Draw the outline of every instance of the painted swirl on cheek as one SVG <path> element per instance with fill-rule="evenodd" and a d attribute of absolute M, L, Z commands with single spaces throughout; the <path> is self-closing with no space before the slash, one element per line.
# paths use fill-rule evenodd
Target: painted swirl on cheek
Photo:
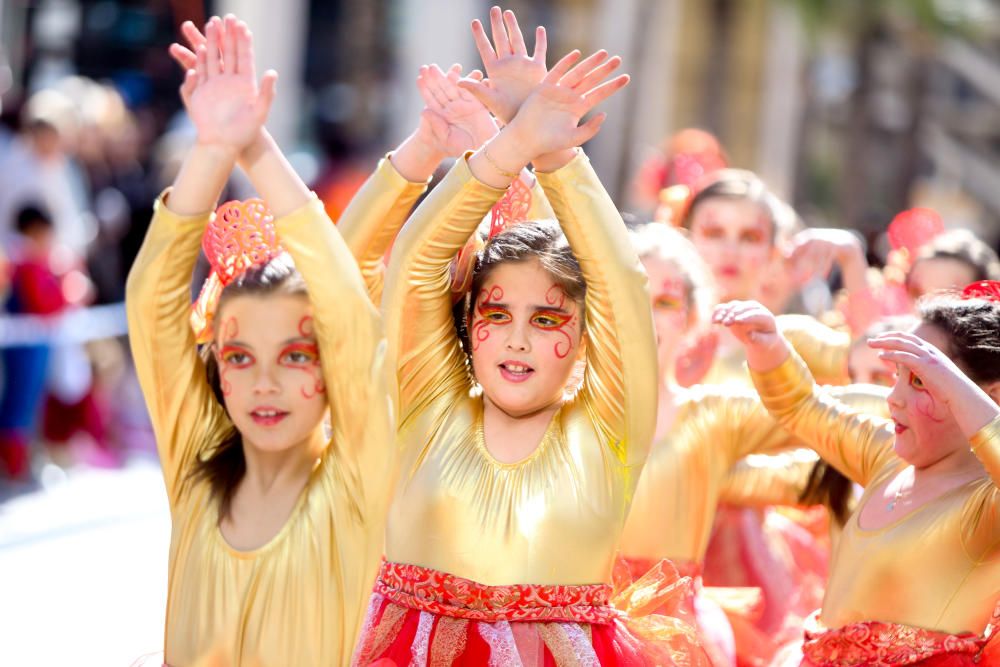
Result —
<path fill-rule="evenodd" d="M 311 361 L 306 364 L 295 364 L 290 366 L 296 370 L 301 370 L 309 375 L 309 382 L 300 388 L 300 393 L 305 399 L 310 400 L 321 394 L 325 394 L 325 383 L 323 378 L 318 346 L 312 343 L 292 345 L 281 353 L 283 358 L 288 352 L 298 352 L 310 357 Z M 308 338 L 312 338 L 314 334 L 314 322 L 312 316 L 304 316 L 298 324 L 298 330 L 301 336 Z"/>
<path fill-rule="evenodd" d="M 224 397 L 229 397 L 232 393 L 232 385 L 227 378 L 228 373 L 232 369 L 232 365 L 221 359 L 217 359 L 217 365 L 219 368 L 219 377 L 221 390 Z M 238 323 L 235 317 L 230 316 L 223 324 L 222 329 L 222 343 L 224 344 L 236 338 L 238 334 Z"/>
<path fill-rule="evenodd" d="M 915 401 L 915 408 L 917 412 L 931 421 L 937 423 L 942 423 L 945 419 L 934 416 L 937 409 L 936 401 L 932 395 L 928 392 L 920 392 Z"/>
<path fill-rule="evenodd" d="M 557 340 L 553 348 L 555 356 L 560 359 L 566 358 L 573 349 L 573 339 L 571 330 L 578 320 L 576 311 L 568 314 L 552 311 L 539 311 L 533 319 L 533 324 L 536 318 L 541 316 L 557 323 L 549 326 L 534 325 L 544 330 L 553 331 L 561 335 L 561 340 Z M 545 297 L 546 303 L 557 309 L 563 309 L 567 299 L 567 295 L 564 289 L 558 284 L 554 284 L 547 291 Z"/>
<path fill-rule="evenodd" d="M 472 348 L 474 351 L 478 350 L 480 344 L 489 338 L 491 330 L 489 324 L 499 324 L 490 321 L 487 317 L 491 314 L 492 309 L 486 307 L 486 303 L 495 303 L 501 301 L 504 296 L 504 290 L 498 285 L 494 285 L 488 289 L 480 292 L 481 296 L 476 306 L 476 317 L 473 324 L 471 338 Z"/>

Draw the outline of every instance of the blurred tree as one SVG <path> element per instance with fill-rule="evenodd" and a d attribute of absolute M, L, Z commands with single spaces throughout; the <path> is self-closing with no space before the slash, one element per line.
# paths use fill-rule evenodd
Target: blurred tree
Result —
<path fill-rule="evenodd" d="M 970 27 L 960 14 L 950 10 L 939 0 L 782 0 L 797 9 L 814 43 L 823 36 L 836 35 L 848 43 L 854 70 L 853 84 L 846 108 L 846 134 L 843 143 L 840 195 L 840 223 L 847 227 L 861 229 L 866 218 L 866 207 L 872 198 L 869 187 L 873 162 L 869 153 L 878 144 L 872 140 L 875 96 L 878 92 L 874 74 L 878 47 L 887 40 L 897 39 L 909 56 L 904 89 L 904 108 L 909 113 L 898 144 L 896 181 L 887 193 L 886 204 L 893 212 L 907 208 L 911 188 L 918 174 L 920 129 L 926 110 L 929 64 L 938 40 L 943 37 L 966 34 Z"/>

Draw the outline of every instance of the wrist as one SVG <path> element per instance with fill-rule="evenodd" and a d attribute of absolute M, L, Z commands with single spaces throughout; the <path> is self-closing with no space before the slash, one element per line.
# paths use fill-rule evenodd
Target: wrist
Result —
<path fill-rule="evenodd" d="M 411 182 L 425 182 L 431 177 L 446 155 L 434 147 L 418 130 L 405 139 L 390 156 L 390 161 L 399 173 L 407 180 Z"/>
<path fill-rule="evenodd" d="M 569 163 L 578 155 L 578 148 L 570 148 L 538 156 L 532 162 L 534 168 L 537 172 L 548 173 L 556 171 Z"/>
<path fill-rule="evenodd" d="M 235 163 L 240 153 L 239 149 L 230 145 L 214 142 L 204 142 L 198 139 L 195 144 L 194 149 L 201 155 L 200 159 L 207 160 L 213 160 L 232 164 Z"/>
<path fill-rule="evenodd" d="M 765 373 L 775 369 L 783 364 L 790 357 L 790 348 L 781 335 L 775 335 L 772 340 L 752 343 L 745 347 L 748 368 L 755 372 Z"/>
<path fill-rule="evenodd" d="M 245 147 L 238 155 L 238 162 L 241 168 L 247 172 L 259 161 L 262 156 L 274 147 L 273 139 L 265 128 L 262 127 L 257 134 L 252 142 Z"/>

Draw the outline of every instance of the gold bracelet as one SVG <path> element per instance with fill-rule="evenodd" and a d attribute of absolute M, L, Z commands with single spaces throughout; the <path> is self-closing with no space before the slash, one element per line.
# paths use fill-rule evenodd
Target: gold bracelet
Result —
<path fill-rule="evenodd" d="M 519 172 L 510 172 L 503 169 L 493 160 L 487 151 L 487 144 L 484 144 L 482 148 L 482 152 L 485 158 L 494 169 L 503 176 L 511 179 L 515 179 L 519 176 Z"/>

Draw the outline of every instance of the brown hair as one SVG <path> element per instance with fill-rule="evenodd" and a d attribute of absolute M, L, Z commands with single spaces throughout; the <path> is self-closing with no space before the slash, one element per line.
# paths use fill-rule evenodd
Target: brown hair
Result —
<path fill-rule="evenodd" d="M 972 282 L 983 280 L 1000 280 L 1000 259 L 995 251 L 982 240 L 966 229 L 953 229 L 940 234 L 920 249 L 913 264 L 924 259 L 950 259 L 958 261 L 969 267 L 973 273 Z"/>
<path fill-rule="evenodd" d="M 757 175 L 750 171 L 737 169 L 723 169 L 711 173 L 691 200 L 681 221 L 681 226 L 690 230 L 695 211 L 703 203 L 711 199 L 722 198 L 748 201 L 757 205 L 768 220 L 771 232 L 771 244 L 773 245 L 777 236 L 779 220 L 785 214 L 780 208 L 780 201 Z"/>
<path fill-rule="evenodd" d="M 586 292 L 586 286 L 579 263 L 573 254 L 568 242 L 557 222 L 553 220 L 524 221 L 511 226 L 488 240 L 476 259 L 471 287 L 465 297 L 457 303 L 453 312 L 456 328 L 466 354 L 472 355 L 467 326 L 472 319 L 476 299 L 485 282 L 496 268 L 505 263 L 521 263 L 534 259 L 538 260 L 542 267 L 565 292 L 569 298 L 582 303 Z"/>
<path fill-rule="evenodd" d="M 954 293 L 926 297 L 917 302 L 921 320 L 940 329 L 948 338 L 948 349 L 942 351 L 949 356 L 969 378 L 980 385 L 1000 380 L 1000 302 L 982 299 L 963 299 Z"/>
<path fill-rule="evenodd" d="M 209 483 L 213 497 L 218 498 L 220 506 L 220 519 L 228 516 L 233 495 L 246 470 L 246 465 L 242 437 L 234 425 L 205 459 L 199 459 L 191 475 L 191 480 L 204 480 Z M 226 302 L 238 296 L 264 296 L 275 294 L 307 295 L 305 283 L 288 254 L 281 254 L 267 263 L 250 269 L 238 277 L 222 290 L 216 310 L 216 322 Z M 202 346 L 201 354 L 205 367 L 207 381 L 218 404 L 226 411 L 217 362 L 213 350 L 214 344 Z"/>

